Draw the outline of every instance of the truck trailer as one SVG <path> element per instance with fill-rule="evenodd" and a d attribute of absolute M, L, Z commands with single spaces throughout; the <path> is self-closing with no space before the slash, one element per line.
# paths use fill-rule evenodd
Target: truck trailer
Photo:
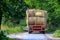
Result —
<path fill-rule="evenodd" d="M 35 31 L 38 31 L 40 33 L 45 33 L 46 30 L 45 29 L 47 25 L 47 11 L 43 10 L 35 9 L 29 9 L 27 10 L 26 11 L 26 19 L 27 27 L 29 28 L 28 32 L 31 33 Z"/>

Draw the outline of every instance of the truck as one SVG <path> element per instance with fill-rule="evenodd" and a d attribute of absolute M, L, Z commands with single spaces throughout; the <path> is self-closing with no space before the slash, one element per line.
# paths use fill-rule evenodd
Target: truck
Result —
<path fill-rule="evenodd" d="M 47 25 L 47 11 L 43 10 L 35 9 L 27 9 L 26 12 L 26 22 L 28 29 L 29 27 L 28 32 L 31 33 L 35 31 L 38 31 L 40 33 L 45 33 L 46 30 L 45 29 Z"/>

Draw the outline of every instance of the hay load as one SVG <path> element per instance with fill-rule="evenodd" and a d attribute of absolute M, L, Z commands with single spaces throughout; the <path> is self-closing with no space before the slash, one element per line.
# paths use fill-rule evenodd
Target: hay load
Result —
<path fill-rule="evenodd" d="M 35 25 L 35 22 L 36 18 L 34 17 L 29 17 L 28 22 L 29 25 Z"/>
<path fill-rule="evenodd" d="M 31 25 L 42 25 L 46 23 L 46 19 L 47 15 L 46 14 L 47 12 L 43 10 L 41 10 L 29 9 L 26 14 L 27 14 L 27 21 L 28 23 L 26 24 Z"/>

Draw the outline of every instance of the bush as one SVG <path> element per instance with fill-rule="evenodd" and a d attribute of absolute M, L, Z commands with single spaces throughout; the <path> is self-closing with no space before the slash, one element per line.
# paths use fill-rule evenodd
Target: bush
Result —
<path fill-rule="evenodd" d="M 18 25 L 14 27 L 10 27 L 5 25 L 1 25 L 1 31 L 2 29 L 5 33 L 6 34 L 18 33 L 19 33 L 23 32 L 23 28 L 26 26 L 23 27 L 19 25 Z"/>
<path fill-rule="evenodd" d="M 56 37 L 60 38 L 60 30 L 56 30 L 54 34 L 54 37 Z"/>
<path fill-rule="evenodd" d="M 56 27 L 48 26 L 47 25 L 46 31 L 49 33 L 51 33 L 55 31 L 56 29 Z"/>
<path fill-rule="evenodd" d="M 0 40 L 13 40 L 7 37 L 6 36 L 4 33 L 4 31 L 0 30 Z"/>
<path fill-rule="evenodd" d="M 8 34 L 17 33 L 23 32 L 23 28 L 22 30 L 21 26 L 17 26 L 15 27 L 9 27 L 4 31 Z"/>
<path fill-rule="evenodd" d="M 26 22 L 26 18 L 25 18 L 21 20 L 20 23 L 21 26 L 26 26 L 27 25 Z"/>
<path fill-rule="evenodd" d="M 6 22 L 6 25 L 10 27 L 14 27 L 13 23 L 11 22 Z"/>

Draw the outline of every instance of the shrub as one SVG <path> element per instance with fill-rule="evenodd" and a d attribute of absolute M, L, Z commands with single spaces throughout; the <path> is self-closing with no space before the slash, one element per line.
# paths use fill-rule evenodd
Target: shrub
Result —
<path fill-rule="evenodd" d="M 21 26 L 17 26 L 15 27 L 8 27 L 5 32 L 8 34 L 17 33 L 23 32 L 23 28 L 22 30 Z"/>
<path fill-rule="evenodd" d="M 60 39 L 60 30 L 56 30 L 54 34 L 54 37 L 59 37 Z"/>
<path fill-rule="evenodd" d="M 46 31 L 49 33 L 51 33 L 55 31 L 56 29 L 56 27 L 48 26 L 47 25 Z"/>
<path fill-rule="evenodd" d="M 1 31 L 2 29 L 5 33 L 6 34 L 18 33 L 19 33 L 23 32 L 23 28 L 26 26 L 23 27 L 19 25 L 15 26 L 16 27 L 11 27 L 4 25 L 1 26 Z"/>
<path fill-rule="evenodd" d="M 7 37 L 6 36 L 4 32 L 5 31 L 0 30 L 0 40 L 13 40 Z"/>

